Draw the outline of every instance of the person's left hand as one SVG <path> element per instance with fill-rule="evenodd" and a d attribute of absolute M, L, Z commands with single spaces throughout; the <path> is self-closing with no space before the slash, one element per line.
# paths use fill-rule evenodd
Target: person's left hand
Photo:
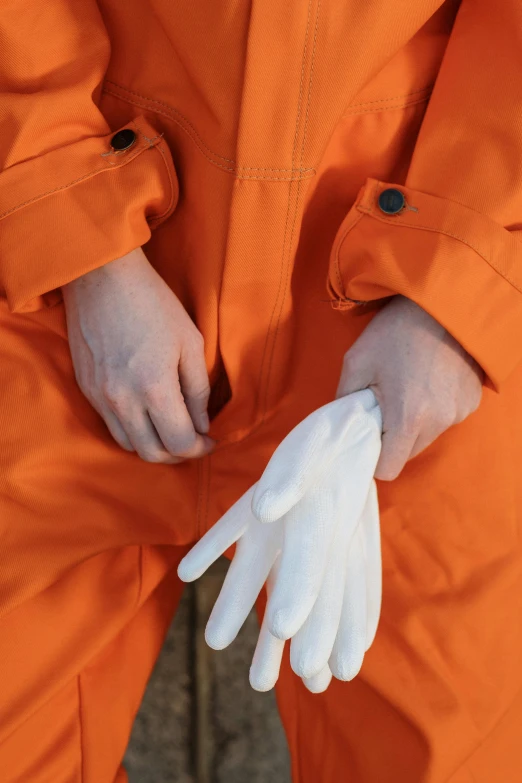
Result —
<path fill-rule="evenodd" d="M 337 394 L 338 398 L 368 387 L 373 390 L 381 408 L 383 419 L 382 449 L 375 476 L 378 480 L 393 480 L 399 475 L 407 461 L 421 452 L 449 427 L 462 421 L 478 408 L 482 393 L 483 372 L 477 363 L 441 325 L 415 303 L 401 296 L 395 296 L 373 319 L 345 356 Z"/>

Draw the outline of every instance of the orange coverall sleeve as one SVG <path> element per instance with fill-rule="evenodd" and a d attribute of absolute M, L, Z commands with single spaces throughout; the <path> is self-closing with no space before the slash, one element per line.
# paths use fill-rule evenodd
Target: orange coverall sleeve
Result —
<path fill-rule="evenodd" d="M 494 3 L 489 0 L 463 0 L 418 138 L 405 186 L 368 180 L 340 228 L 332 249 L 328 287 L 335 306 L 346 308 L 400 293 L 416 302 L 442 324 L 480 364 L 496 389 L 522 359 L 522 3 L 518 0 Z M 397 214 L 384 214 L 379 205 L 379 195 L 388 188 L 397 188 L 405 196 L 406 206 Z"/>
<path fill-rule="evenodd" d="M 34 310 L 57 301 L 61 285 L 146 243 L 153 227 L 170 214 L 177 200 L 177 181 L 167 144 L 143 116 L 134 118 L 125 126 L 137 134 L 131 148 L 116 154 L 111 147 L 112 131 L 97 105 L 110 56 L 110 41 L 95 0 L 24 1 L 3 3 L 0 18 L 0 290 L 14 311 Z"/>

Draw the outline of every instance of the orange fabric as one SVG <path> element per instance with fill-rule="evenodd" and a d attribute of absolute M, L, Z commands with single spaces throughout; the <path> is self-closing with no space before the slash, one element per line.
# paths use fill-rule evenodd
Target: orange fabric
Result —
<path fill-rule="evenodd" d="M 505 335 L 522 335 L 522 309 L 519 305 L 522 292 L 522 246 L 519 239 L 500 225 L 468 207 L 402 186 L 392 185 L 369 179 L 344 221 L 333 245 L 329 287 L 336 306 L 342 309 L 401 293 L 415 301 L 442 323 L 480 364 L 497 388 L 519 363 L 519 353 L 512 340 L 506 340 Z M 381 193 L 388 187 L 399 187 L 406 198 L 407 208 L 399 214 L 387 217 L 379 208 L 378 200 Z M 462 295 L 472 285 L 476 299 Z M 418 264 L 422 257 L 429 258 L 429 264 Z"/>
<path fill-rule="evenodd" d="M 127 777 L 121 763 L 144 690 L 184 587 L 177 577 L 176 567 L 187 548 L 139 548 L 135 547 L 94 557 L 27 603 L 20 611 L 12 613 L 3 623 L 6 634 L 0 642 L 0 651 L 3 664 L 2 691 L 4 697 L 0 710 L 0 764 L 5 783 L 87 783 L 107 780 L 116 783 L 126 783 Z"/>
<path fill-rule="evenodd" d="M 141 603 L 164 578 L 176 597 L 178 588 L 168 575 L 179 550 L 203 533 L 258 476 L 281 438 L 304 416 L 333 397 L 343 355 L 372 316 L 347 300 L 371 301 L 399 292 L 419 302 L 451 331 L 483 366 L 499 393 L 486 389 L 481 409 L 410 463 L 397 481 L 381 486 L 385 568 L 383 617 L 376 643 L 357 681 L 312 698 L 286 671 L 279 689 L 297 783 L 490 783 L 493 778 L 513 783 L 522 777 L 522 755 L 516 737 L 521 716 L 521 581 L 522 441 L 519 232 L 522 223 L 520 73 L 522 6 L 513 0 L 496 7 L 487 0 L 417 0 L 400 4 L 376 0 L 235 3 L 152 0 L 7 0 L 1 14 L 0 252 L 0 754 L 3 783 L 45 763 L 54 782 L 113 783 L 133 712 L 172 607 L 161 603 L 142 624 Z M 58 286 L 144 243 L 150 261 L 182 300 L 203 334 L 213 393 L 211 435 L 220 440 L 216 453 L 200 462 L 174 466 L 148 465 L 119 448 L 75 384 Z M 129 699 L 114 702 L 114 753 L 104 767 L 78 767 L 78 703 L 73 684 L 106 649 L 108 669 L 91 678 L 92 690 L 112 704 L 108 672 L 119 670 L 117 637 L 130 627 L 142 627 L 150 651 L 128 676 Z M 375 210 L 376 183 L 396 183 L 417 211 L 386 219 Z M 119 156 L 108 155 L 112 131 L 135 127 L 139 142 Z M 104 737 L 85 731 L 86 753 L 93 760 Z M 131 649 L 140 637 L 129 631 Z"/>

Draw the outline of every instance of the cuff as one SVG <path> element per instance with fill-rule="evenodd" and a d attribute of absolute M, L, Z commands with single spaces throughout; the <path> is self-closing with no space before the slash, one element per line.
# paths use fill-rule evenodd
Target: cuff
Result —
<path fill-rule="evenodd" d="M 166 142 L 143 117 L 138 117 L 116 132 L 103 136 L 89 138 L 12 166 L 0 174 L 0 286 L 11 310 L 17 312 L 26 312 L 55 304 L 60 298 L 60 286 L 141 246 L 149 240 L 152 230 L 170 215 L 178 201 L 178 185 L 173 162 Z"/>
<path fill-rule="evenodd" d="M 509 231 L 482 214 L 457 203 L 399 185 L 392 185 L 369 179 L 359 193 L 357 200 L 341 225 L 334 242 L 330 259 L 328 287 L 333 306 L 339 309 L 356 309 L 390 296 L 401 294 L 415 302 L 442 324 L 479 364 L 497 389 L 522 359 L 522 243 Z"/>

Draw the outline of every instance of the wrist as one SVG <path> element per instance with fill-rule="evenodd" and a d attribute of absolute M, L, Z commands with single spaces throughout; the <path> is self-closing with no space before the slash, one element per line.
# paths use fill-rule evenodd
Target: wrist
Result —
<path fill-rule="evenodd" d="M 121 257 L 105 264 L 61 286 L 64 297 L 74 292 L 87 287 L 96 286 L 103 282 L 124 276 L 140 268 L 149 263 L 141 247 L 133 250 Z"/>

